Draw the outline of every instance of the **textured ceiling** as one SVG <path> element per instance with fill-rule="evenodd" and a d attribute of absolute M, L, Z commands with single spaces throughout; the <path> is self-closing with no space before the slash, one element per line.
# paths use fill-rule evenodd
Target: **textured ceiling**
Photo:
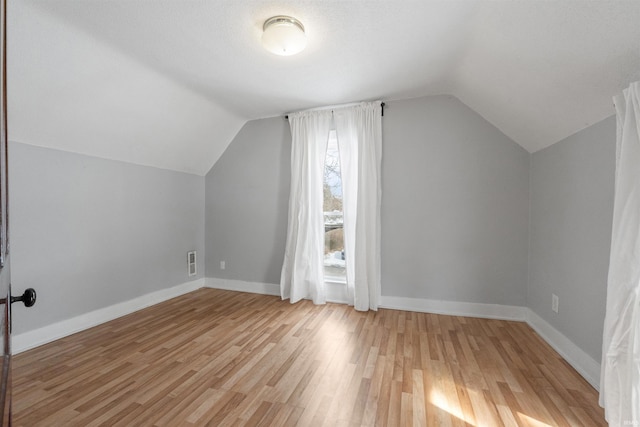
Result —
<path fill-rule="evenodd" d="M 9 140 L 205 175 L 246 120 L 279 115 L 300 109 L 372 99 L 390 100 L 445 93 L 456 96 L 532 153 L 614 113 L 610 97 L 640 76 L 640 1 L 549 0 L 489 1 L 252 0 L 9 0 Z M 308 36 L 308 49 L 293 57 L 276 57 L 260 47 L 261 23 L 275 14 L 292 14 L 304 23 Z"/>

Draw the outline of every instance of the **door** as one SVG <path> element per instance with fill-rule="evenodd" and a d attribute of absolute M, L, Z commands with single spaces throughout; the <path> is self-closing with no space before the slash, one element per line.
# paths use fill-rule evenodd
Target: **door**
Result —
<path fill-rule="evenodd" d="M 35 302 L 36 295 L 34 289 L 27 289 L 21 297 L 11 297 L 9 243 L 8 186 L 8 157 L 7 153 L 8 145 L 7 118 L 6 50 L 7 46 L 6 41 L 7 26 L 6 9 L 6 0 L 0 0 L 0 100 L 0 202 L 0 335 L 0 355 L 2 362 L 0 385 L 0 426 L 11 426 L 11 418 L 11 306 L 13 302 L 22 301 L 26 307 L 32 306 Z"/>
<path fill-rule="evenodd" d="M 0 157 L 0 298 L 2 315 L 0 321 L 0 345 L 2 353 L 2 366 L 0 390 L 0 420 L 2 426 L 7 426 L 11 424 L 11 355 L 10 340 L 11 318 L 10 275 L 10 269 L 8 255 L 8 226 L 7 203 L 8 199 L 7 186 L 7 143 L 8 135 L 7 131 L 6 54 L 6 34 L 7 30 L 6 7 L 6 0 L 0 0 L 1 41 L 0 46 L 1 108 L 0 120 L 1 124 Z"/>

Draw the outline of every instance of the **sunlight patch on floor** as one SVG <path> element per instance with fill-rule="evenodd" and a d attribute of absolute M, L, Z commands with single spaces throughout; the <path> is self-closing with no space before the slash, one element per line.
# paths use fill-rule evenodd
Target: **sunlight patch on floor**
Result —
<path fill-rule="evenodd" d="M 526 425 L 534 427 L 551 427 L 550 425 L 533 418 L 524 414 L 518 411 L 518 415 L 520 419 L 526 423 Z"/>
<path fill-rule="evenodd" d="M 475 427 L 476 425 L 474 419 L 465 415 L 460 408 L 450 405 L 446 397 L 441 393 L 438 390 L 432 389 L 430 393 L 430 400 L 432 404 L 453 416 Z"/>

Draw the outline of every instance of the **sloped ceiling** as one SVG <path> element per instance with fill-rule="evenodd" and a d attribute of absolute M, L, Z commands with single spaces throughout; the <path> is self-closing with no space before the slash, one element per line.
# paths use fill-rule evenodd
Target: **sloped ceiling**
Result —
<path fill-rule="evenodd" d="M 511 1 L 293 0 L 9 0 L 9 140 L 204 175 L 247 120 L 280 115 L 301 109 L 372 99 L 390 100 L 445 93 L 456 96 L 532 153 L 613 114 L 611 97 L 633 81 L 640 80 L 640 1 L 532 0 Z M 294 15 L 304 23 L 308 37 L 307 49 L 294 57 L 277 57 L 260 48 L 261 26 L 268 17 L 280 14 Z"/>

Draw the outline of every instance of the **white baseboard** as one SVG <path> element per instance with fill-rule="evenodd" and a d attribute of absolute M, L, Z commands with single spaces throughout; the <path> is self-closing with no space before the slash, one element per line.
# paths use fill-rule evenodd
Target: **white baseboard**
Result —
<path fill-rule="evenodd" d="M 18 334 L 12 336 L 12 350 L 14 354 L 22 352 L 92 327 L 159 303 L 204 287 L 205 279 L 200 279 L 154 292 L 120 303 L 90 312 L 37 329 Z"/>
<path fill-rule="evenodd" d="M 527 308 L 527 315 L 526 322 L 556 351 L 588 382 L 599 392 L 600 372 L 601 367 L 600 364 L 560 332 L 534 312 Z"/>
<path fill-rule="evenodd" d="M 459 316 L 487 318 L 505 320 L 526 321 L 526 307 L 494 304 L 474 303 L 402 297 L 382 296 L 380 307 L 384 308 L 420 312 Z"/>
<path fill-rule="evenodd" d="M 205 278 L 205 286 L 211 288 L 261 294 L 280 296 L 280 288 L 279 284 L 275 284 L 256 282 L 252 282 L 236 280 L 215 278 Z"/>

